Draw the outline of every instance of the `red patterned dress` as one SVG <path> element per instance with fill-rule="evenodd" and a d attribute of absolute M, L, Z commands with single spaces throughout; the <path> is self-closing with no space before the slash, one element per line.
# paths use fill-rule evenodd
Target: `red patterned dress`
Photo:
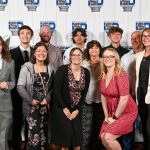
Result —
<path fill-rule="evenodd" d="M 138 112 L 136 104 L 132 98 L 129 93 L 129 81 L 127 75 L 123 70 L 119 75 L 114 76 L 107 87 L 106 88 L 106 83 L 105 79 L 102 79 L 100 83 L 101 83 L 100 89 L 103 96 L 104 95 L 105 97 L 107 102 L 107 106 L 108 112 L 109 117 L 112 117 L 114 115 L 118 105 L 120 99 L 119 98 L 120 96 L 124 96 L 129 95 L 129 98 L 126 106 L 124 110 L 116 121 L 110 125 L 106 124 L 106 122 L 103 122 L 103 124 L 101 128 L 99 138 L 103 132 L 112 133 L 110 134 L 119 135 L 123 135 L 128 133 L 132 131 L 133 129 L 133 124 L 137 116 L 137 112 Z"/>

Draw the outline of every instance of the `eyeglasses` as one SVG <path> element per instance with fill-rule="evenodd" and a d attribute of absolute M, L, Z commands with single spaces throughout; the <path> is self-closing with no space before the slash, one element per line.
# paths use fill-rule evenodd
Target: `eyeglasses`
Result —
<path fill-rule="evenodd" d="M 144 35 L 143 34 L 142 39 L 150 38 L 150 35 Z"/>
<path fill-rule="evenodd" d="M 34 52 L 39 53 L 48 53 L 48 51 L 37 50 Z"/>
<path fill-rule="evenodd" d="M 78 54 L 73 54 L 70 56 L 75 57 L 81 57 L 83 55 L 80 54 L 76 55 Z"/>
<path fill-rule="evenodd" d="M 106 56 L 104 54 L 103 58 L 106 59 L 112 59 L 116 57 L 112 55 Z"/>

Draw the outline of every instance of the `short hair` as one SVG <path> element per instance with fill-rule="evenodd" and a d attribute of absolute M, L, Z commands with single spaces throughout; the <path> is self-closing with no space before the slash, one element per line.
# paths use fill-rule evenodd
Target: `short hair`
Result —
<path fill-rule="evenodd" d="M 8 49 L 8 47 L 6 43 L 0 35 L 0 39 L 2 46 L 2 50 L 1 54 L 3 59 L 8 62 L 9 62 L 13 59 L 11 59 L 11 55 Z"/>
<path fill-rule="evenodd" d="M 119 27 L 111 26 L 109 29 L 108 35 L 113 34 L 111 33 L 120 32 L 118 33 L 123 34 L 123 29 Z"/>
<path fill-rule="evenodd" d="M 99 56 L 101 56 L 101 52 L 102 48 L 100 43 L 96 40 L 92 40 L 88 42 L 86 48 L 84 52 L 85 58 L 85 59 L 90 60 L 90 58 L 89 49 L 90 49 L 95 46 L 99 48 L 100 52 Z"/>
<path fill-rule="evenodd" d="M 46 44 L 42 42 L 38 42 L 38 44 L 37 42 L 33 49 L 31 59 L 31 63 L 35 64 L 36 63 L 36 59 L 34 55 L 37 48 L 41 46 L 44 46 L 47 51 L 48 51 L 48 48 Z M 47 52 L 47 57 L 45 61 L 44 62 L 45 65 L 48 65 L 49 63 L 49 59 L 48 54 Z"/>
<path fill-rule="evenodd" d="M 69 56 L 69 60 L 71 63 L 71 57 L 73 53 L 75 50 L 79 50 L 81 52 L 82 56 L 82 58 L 84 58 L 84 54 L 82 50 L 80 48 L 76 47 L 75 47 L 71 49 Z"/>
<path fill-rule="evenodd" d="M 29 26 L 25 25 L 24 25 L 20 27 L 18 31 L 18 36 L 20 36 L 20 31 L 26 29 L 30 31 L 31 32 L 31 36 L 33 36 L 34 32 L 33 31 Z"/>
<path fill-rule="evenodd" d="M 77 32 L 81 32 L 82 36 L 86 38 L 85 39 L 84 43 L 86 43 L 87 38 L 86 40 L 87 35 L 86 30 L 85 30 L 81 28 L 77 28 L 73 31 L 72 32 L 72 40 L 74 44 L 75 42 L 73 38 L 77 35 Z"/>

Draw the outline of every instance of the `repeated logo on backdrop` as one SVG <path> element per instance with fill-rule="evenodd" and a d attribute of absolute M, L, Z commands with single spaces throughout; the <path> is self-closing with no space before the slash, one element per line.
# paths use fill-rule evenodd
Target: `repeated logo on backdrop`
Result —
<path fill-rule="evenodd" d="M 71 5 L 71 0 L 56 0 L 56 4 L 59 8 L 60 12 L 61 11 L 67 12 L 69 8 Z"/>
<path fill-rule="evenodd" d="M 41 21 L 40 24 L 40 28 L 45 25 L 48 26 L 53 32 L 56 28 L 56 23 L 53 21 Z"/>
<path fill-rule="evenodd" d="M 27 7 L 28 11 L 36 11 L 36 9 L 38 6 L 40 2 L 40 0 L 24 0 L 24 5 Z"/>
<path fill-rule="evenodd" d="M 120 5 L 123 9 L 124 12 L 132 12 L 132 9 L 135 4 L 135 0 L 120 0 Z"/>
<path fill-rule="evenodd" d="M 146 28 L 150 28 L 150 21 L 137 21 L 136 24 L 136 30 L 142 31 L 142 30 Z"/>
<path fill-rule="evenodd" d="M 109 28 L 112 26 L 119 27 L 119 23 L 114 21 L 113 22 L 111 21 L 108 21 L 104 22 L 104 30 L 108 36 Z"/>
<path fill-rule="evenodd" d="M 81 28 L 85 30 L 87 30 L 87 23 L 85 22 L 72 22 L 72 31 L 76 29 L 77 28 Z"/>
<path fill-rule="evenodd" d="M 91 8 L 91 12 L 100 12 L 100 10 L 104 2 L 102 1 L 104 0 L 88 0 L 88 6 Z"/>
<path fill-rule="evenodd" d="M 0 0 L 0 11 L 4 11 L 6 6 L 7 6 L 8 2 L 8 0 Z"/>
<path fill-rule="evenodd" d="M 13 36 L 17 36 L 18 34 L 17 33 L 19 28 L 23 25 L 23 21 L 16 21 L 12 20 L 14 21 L 10 21 L 8 22 L 9 26 L 9 29 L 11 32 Z"/>

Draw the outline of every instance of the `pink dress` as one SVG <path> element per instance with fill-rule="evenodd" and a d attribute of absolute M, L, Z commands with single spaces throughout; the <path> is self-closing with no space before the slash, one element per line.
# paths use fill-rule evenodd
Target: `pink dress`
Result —
<path fill-rule="evenodd" d="M 119 75 L 113 77 L 108 86 L 106 87 L 105 79 L 101 80 L 100 90 L 101 90 L 102 95 L 104 95 L 106 99 L 107 103 L 108 112 L 109 116 L 110 117 L 114 115 L 118 105 L 120 96 L 124 96 L 129 95 L 129 98 L 126 106 L 124 110 L 117 120 L 113 123 L 110 125 L 109 125 L 104 122 L 103 123 L 101 128 L 99 138 L 103 132 L 105 132 L 117 135 L 123 135 L 128 133 L 132 131 L 133 129 L 133 124 L 137 116 L 137 111 L 138 113 L 137 107 L 135 102 L 132 98 L 129 93 L 129 81 L 127 75 L 123 70 Z"/>

